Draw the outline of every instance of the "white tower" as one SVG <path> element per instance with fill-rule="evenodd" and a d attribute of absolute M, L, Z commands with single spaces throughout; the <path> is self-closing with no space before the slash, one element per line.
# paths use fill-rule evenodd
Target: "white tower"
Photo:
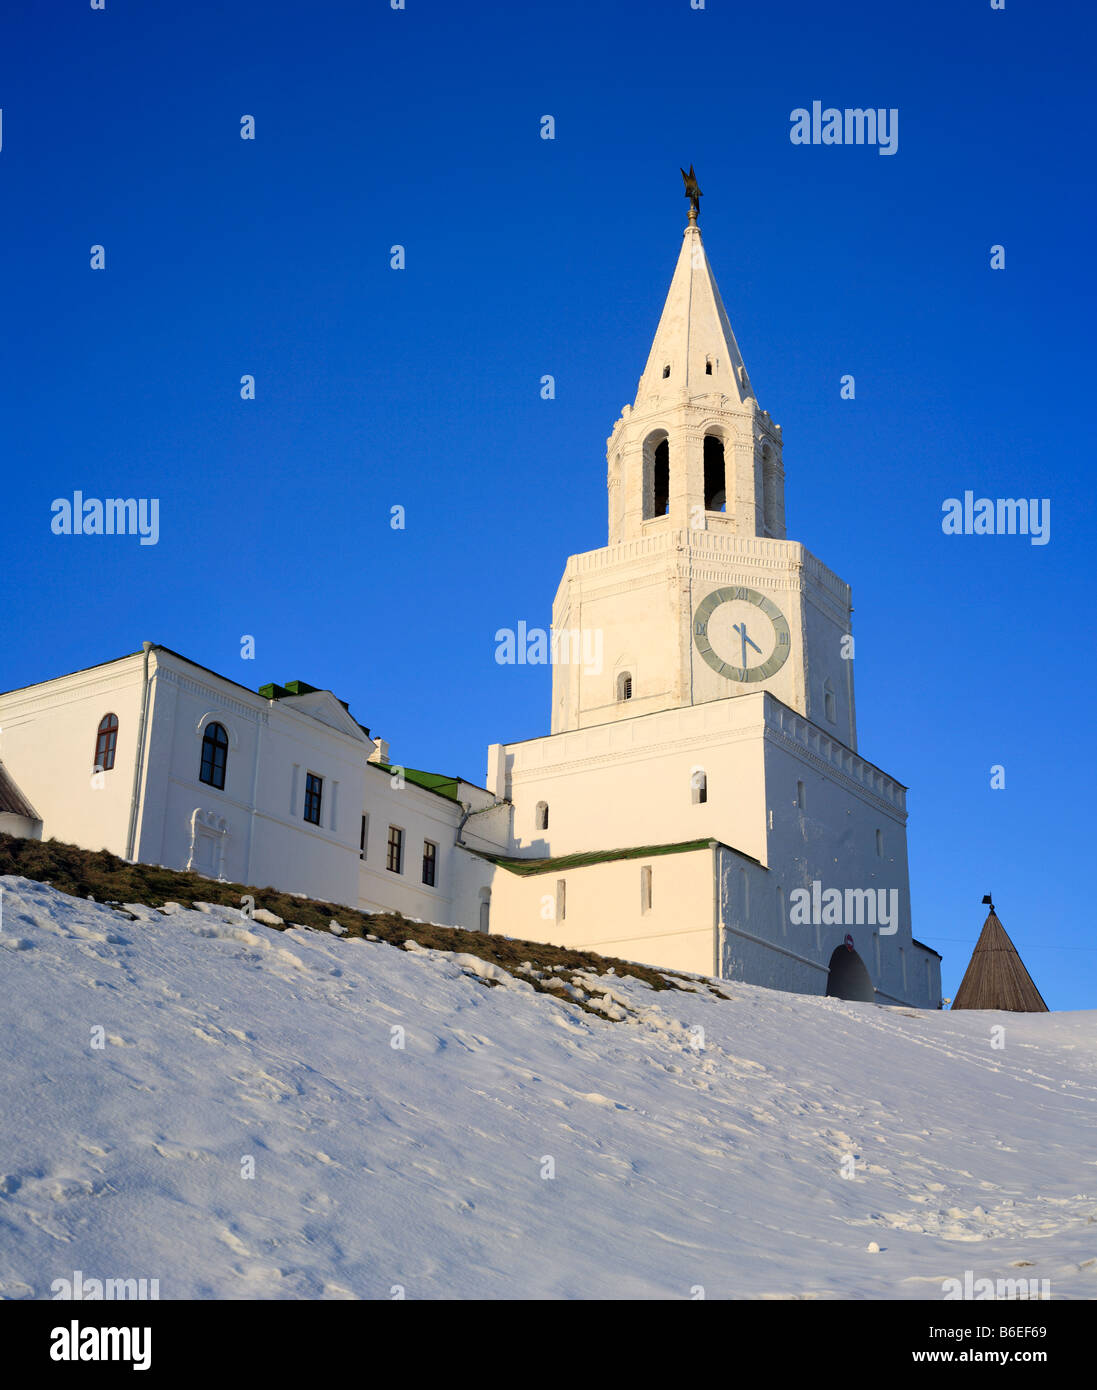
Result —
<path fill-rule="evenodd" d="M 760 408 L 707 258 L 698 225 L 696 194 L 675 271 L 635 401 L 624 409 L 607 443 L 609 546 L 570 558 L 554 602 L 553 627 L 558 632 L 600 632 L 604 660 L 600 673 L 576 660 L 554 665 L 552 728 L 554 733 L 766 689 L 855 751 L 856 735 L 850 635 L 850 589 L 800 544 L 786 539 L 781 428 Z"/>

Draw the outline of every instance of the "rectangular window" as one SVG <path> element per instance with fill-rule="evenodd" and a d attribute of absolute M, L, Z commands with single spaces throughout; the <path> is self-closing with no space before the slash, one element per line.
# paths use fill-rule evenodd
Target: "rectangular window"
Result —
<path fill-rule="evenodd" d="M 363 814 L 361 818 L 360 841 L 360 860 L 366 860 L 367 856 L 368 826 L 369 818 L 367 814 Z"/>
<path fill-rule="evenodd" d="M 641 912 L 646 913 L 650 911 L 652 906 L 652 868 L 644 865 L 641 869 Z"/>
<path fill-rule="evenodd" d="M 437 845 L 425 839 L 423 848 L 422 871 L 422 882 L 428 886 L 435 886 L 436 882 L 437 850 Z"/>
<path fill-rule="evenodd" d="M 389 829 L 387 849 L 387 869 L 398 874 L 402 873 L 404 833 L 402 829 L 390 825 Z"/>
<path fill-rule="evenodd" d="M 323 779 L 311 773 L 306 773 L 304 820 L 319 826 L 321 822 L 322 790 Z"/>
<path fill-rule="evenodd" d="M 556 920 L 559 922 L 565 920 L 566 916 L 566 881 L 562 879 L 556 881 Z"/>

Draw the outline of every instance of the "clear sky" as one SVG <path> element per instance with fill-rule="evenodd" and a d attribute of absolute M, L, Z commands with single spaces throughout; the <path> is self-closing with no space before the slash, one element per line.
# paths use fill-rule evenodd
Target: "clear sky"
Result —
<path fill-rule="evenodd" d="M 541 5 L 370 0 L 212 0 L 11 5 L 0 21 L 0 304 L 0 447 L 4 473 L 2 690 L 162 643 L 248 686 L 297 678 L 333 689 L 404 763 L 483 780 L 487 744 L 548 732 L 550 670 L 496 665 L 494 632 L 522 621 L 545 628 L 566 556 L 606 544 L 605 439 L 641 375 L 687 214 L 677 167 L 697 165 L 706 247 L 760 402 L 784 428 L 788 531 L 854 587 L 859 744 L 864 755 L 908 785 L 914 934 L 944 954 L 944 994 L 954 994 L 992 890 L 1002 919 L 1052 1008 L 1097 1008 L 1097 939 L 1088 894 L 1094 856 L 1093 691 L 1094 19 L 1088 6 L 954 0 L 908 5 L 601 0 Z M 74 494 L 159 498 L 160 541 L 52 535 L 51 502 Z M 941 502 L 969 488 L 977 495 L 1051 499 L 1051 538 L 942 535 Z M 791 144 L 789 113 L 812 104 L 898 109 L 898 149 Z M 256 400 L 240 399 L 242 374 L 255 375 Z M 242 115 L 255 117 L 255 141 L 239 139 Z M 406 247 L 406 269 L 389 268 L 392 245 Z M 105 247 L 106 270 L 90 269 L 91 246 Z M 390 528 L 390 507 L 406 507 L 406 529 Z M 841 376 L 854 375 L 856 399 L 840 399 Z M 540 399 L 543 374 L 555 376 L 556 399 Z M 1005 269 L 991 270 L 991 246 L 1005 247 Z"/>

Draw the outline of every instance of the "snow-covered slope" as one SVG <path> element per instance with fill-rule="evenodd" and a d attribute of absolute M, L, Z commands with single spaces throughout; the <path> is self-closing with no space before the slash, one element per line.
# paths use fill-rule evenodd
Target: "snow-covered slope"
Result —
<path fill-rule="evenodd" d="M 942 1280 L 975 1276 L 1049 1278 L 1053 1297 L 1097 1297 L 1097 1033 L 1094 1015 L 929 1014 L 789 995 L 738 985 L 656 992 L 638 980 L 600 979 L 614 1021 L 590 1015 L 470 958 L 246 924 L 232 910 L 141 912 L 139 922 L 25 879 L 4 878 L 0 946 L 3 1052 L 0 1064 L 0 1295 L 47 1298 L 55 1278 L 159 1278 L 161 1297 L 392 1297 L 397 1286 L 410 1297 L 743 1297 L 942 1297 Z M 1004 1026 L 1004 1048 L 991 1048 L 992 1026 Z M 856 1156 L 853 1180 L 841 1176 L 847 1154 Z M 241 1177 L 245 1156 L 254 1158 L 255 1178 Z"/>

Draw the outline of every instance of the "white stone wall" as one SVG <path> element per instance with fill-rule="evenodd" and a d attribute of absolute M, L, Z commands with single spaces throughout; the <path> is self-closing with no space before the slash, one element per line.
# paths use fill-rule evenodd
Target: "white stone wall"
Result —
<path fill-rule="evenodd" d="M 364 910 L 397 910 L 415 919 L 476 930 L 479 925 L 478 898 L 468 879 L 478 880 L 474 887 L 490 886 L 492 869 L 485 861 L 472 857 L 456 845 L 456 833 L 465 811 L 459 803 L 405 781 L 402 787 L 389 769 L 367 767 L 365 807 L 370 818 L 366 859 L 360 863 L 359 902 Z M 404 830 L 403 871 L 399 874 L 387 868 L 387 848 L 390 825 Z M 438 846 L 435 888 L 422 883 L 423 846 L 428 839 Z"/>
<path fill-rule="evenodd" d="M 825 993 L 831 953 L 850 934 L 883 1002 L 898 1001 L 934 1007 L 939 999 L 939 965 L 935 956 L 912 943 L 907 857 L 905 788 L 833 736 L 762 690 L 751 694 L 494 748 L 489 756 L 489 778 L 494 777 L 496 794 L 513 799 L 512 848 L 523 857 L 556 857 L 584 851 L 622 849 L 710 838 L 730 847 L 716 868 L 722 938 L 708 949 L 729 977 L 810 993 Z M 791 922 L 791 893 L 816 881 L 825 889 L 865 891 L 895 893 L 896 932 L 887 935 L 870 921 L 799 926 Z M 627 884 L 615 905 L 609 868 L 593 865 L 586 873 L 599 881 L 599 908 L 628 923 L 632 909 Z M 518 891 L 496 874 L 494 929 L 514 935 L 530 930 L 507 916 Z M 698 767 L 705 771 L 707 800 L 699 805 L 692 798 L 691 776 Z M 539 804 L 549 805 L 549 830 L 537 830 Z M 702 922 L 689 927 L 707 931 L 712 920 L 706 907 Z M 634 958 L 665 965 L 668 958 L 636 954 Z"/>
<path fill-rule="evenodd" d="M 764 768 L 762 749 L 763 694 L 755 694 L 704 705 L 663 711 L 635 719 L 503 746 L 505 770 L 497 793 L 514 801 L 513 849 L 528 857 L 689 841 L 701 838 L 723 840 L 760 859 L 766 850 Z M 690 779 L 699 767 L 707 778 L 707 803 L 694 804 Z M 550 806 L 548 834 L 537 830 L 536 810 L 542 800 Z"/>
<path fill-rule="evenodd" d="M 135 754 L 141 707 L 143 656 L 139 653 L 121 660 L 0 695 L 0 757 L 17 785 L 42 819 L 42 838 L 55 838 L 95 850 L 105 849 L 122 856 L 126 848 L 134 786 Z M 93 779 L 97 729 L 102 717 L 111 712 L 120 720 L 114 768 Z"/>
<path fill-rule="evenodd" d="M 342 730 L 285 702 L 271 701 L 160 650 L 153 655 L 149 744 L 140 827 L 138 858 L 259 887 L 272 886 L 352 906 L 357 905 L 358 834 L 363 794 L 364 762 L 372 744 L 348 717 Z M 210 722 L 221 723 L 229 740 L 224 790 L 199 781 L 202 735 Z M 321 823 L 316 826 L 304 818 L 306 772 L 322 778 Z"/>
<path fill-rule="evenodd" d="M 686 972 L 712 975 L 714 968 L 714 935 L 713 850 L 706 847 L 692 851 L 618 860 L 523 875 L 498 868 L 492 890 L 492 915 L 507 936 L 594 952 Z M 641 894 L 643 869 L 651 871 L 651 907 L 646 909 Z M 563 883 L 563 918 L 558 916 L 559 884 Z"/>

